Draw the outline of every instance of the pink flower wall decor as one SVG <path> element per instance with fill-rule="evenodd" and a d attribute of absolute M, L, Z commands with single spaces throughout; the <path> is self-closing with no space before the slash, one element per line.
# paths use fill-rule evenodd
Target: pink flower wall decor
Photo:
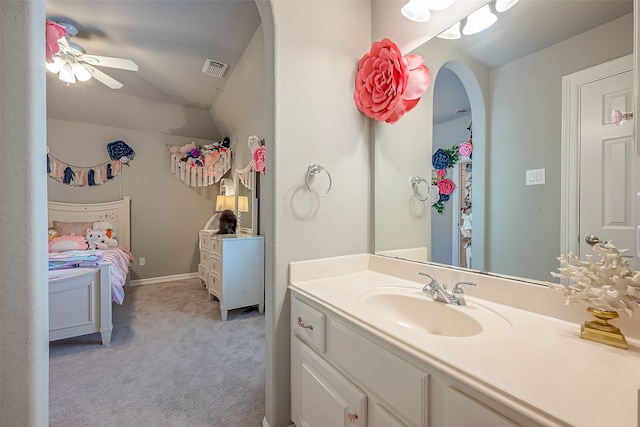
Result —
<path fill-rule="evenodd" d="M 265 173 L 265 145 L 258 145 L 254 150 L 252 154 L 253 155 L 254 167 L 256 171 L 261 173 Z"/>
<path fill-rule="evenodd" d="M 48 19 L 46 21 L 46 62 L 53 63 L 53 57 L 59 50 L 58 40 L 65 36 L 67 33 L 66 29 L 62 26 L 55 22 Z"/>
<path fill-rule="evenodd" d="M 442 179 L 443 180 L 438 181 L 437 185 L 440 193 L 446 195 L 447 195 L 451 194 L 454 190 L 456 186 L 455 185 L 450 179 L 446 178 Z"/>
<path fill-rule="evenodd" d="M 466 141 L 461 143 L 459 149 L 459 153 L 463 156 L 468 157 L 472 154 L 473 148 L 472 144 L 470 141 Z"/>
<path fill-rule="evenodd" d="M 373 43 L 370 51 L 364 54 L 358 63 L 358 71 L 356 75 L 354 98 L 357 108 L 368 117 L 391 124 L 395 123 L 407 112 L 414 108 L 429 86 L 430 82 L 430 71 L 424 64 L 424 59 L 417 55 L 402 55 L 399 48 L 390 40 L 386 38 Z"/>

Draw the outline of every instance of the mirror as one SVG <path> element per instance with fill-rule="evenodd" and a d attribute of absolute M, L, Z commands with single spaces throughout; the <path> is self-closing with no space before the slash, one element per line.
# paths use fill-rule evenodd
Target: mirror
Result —
<path fill-rule="evenodd" d="M 433 177 L 432 156 L 437 147 L 452 147 L 470 139 L 468 127 L 472 123 L 472 213 L 470 269 L 535 281 L 554 281 L 549 272 L 556 271 L 561 248 L 562 159 L 563 108 L 562 77 L 631 54 L 633 50 L 633 1 L 549 1 L 521 0 L 510 9 L 497 15 L 496 23 L 484 31 L 455 40 L 434 38 L 411 52 L 423 57 L 431 72 L 432 84 L 416 107 L 395 124 L 375 123 L 374 168 L 374 253 L 425 262 L 437 261 L 459 266 L 463 258 L 454 256 L 453 235 L 460 233 L 460 203 L 460 183 L 439 214 L 428 201 L 421 202 L 413 192 L 412 177 L 419 177 L 430 183 Z M 526 185 L 527 171 L 544 169 L 544 185 Z M 461 171 L 447 168 L 447 176 L 459 176 Z M 417 192 L 424 197 L 427 184 L 419 184 Z M 455 115 L 457 109 L 468 110 L 468 115 Z M 440 259 L 442 251 L 449 254 L 447 262 Z M 450 225 L 441 225 L 446 217 Z"/>
<path fill-rule="evenodd" d="M 235 168 L 235 174 L 236 214 L 238 221 L 238 232 L 245 234 L 253 234 L 255 230 L 254 219 L 254 215 L 256 203 L 256 194 L 254 190 L 256 187 L 256 174 L 253 168 L 253 163 L 250 163 L 246 168 Z"/>

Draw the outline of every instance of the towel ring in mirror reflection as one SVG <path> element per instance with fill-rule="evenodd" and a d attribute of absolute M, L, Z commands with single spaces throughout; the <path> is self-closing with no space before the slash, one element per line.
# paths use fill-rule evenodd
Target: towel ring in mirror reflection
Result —
<path fill-rule="evenodd" d="M 419 176 L 413 176 L 410 181 L 412 188 L 414 194 L 418 200 L 423 202 L 428 200 L 430 196 L 430 191 L 431 187 L 427 181 L 423 178 Z M 425 196 L 421 196 L 418 185 L 422 183 L 427 184 L 427 189 Z"/>
<path fill-rule="evenodd" d="M 322 197 L 328 194 L 330 190 L 332 185 L 332 181 L 331 176 L 327 170 L 320 164 L 315 163 L 310 165 L 309 165 L 306 177 L 306 184 L 307 188 L 314 196 L 318 197 Z M 328 187 L 324 193 L 319 193 L 315 191 L 311 188 L 311 184 L 313 181 L 314 177 L 324 171 L 328 178 Z"/>

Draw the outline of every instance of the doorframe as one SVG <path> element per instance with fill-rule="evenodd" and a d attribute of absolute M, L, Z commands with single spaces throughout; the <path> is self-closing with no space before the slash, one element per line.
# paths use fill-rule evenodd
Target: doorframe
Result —
<path fill-rule="evenodd" d="M 561 150 L 561 243 L 560 254 L 573 253 L 579 255 L 579 241 L 580 237 L 579 222 L 579 214 L 580 146 L 581 137 L 580 132 L 580 86 L 629 71 L 633 71 L 634 56 L 631 54 L 569 75 L 562 77 L 562 127 Z"/>

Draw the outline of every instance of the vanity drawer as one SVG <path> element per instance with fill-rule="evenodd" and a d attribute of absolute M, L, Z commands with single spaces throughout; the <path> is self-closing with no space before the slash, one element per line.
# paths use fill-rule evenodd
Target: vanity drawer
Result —
<path fill-rule="evenodd" d="M 326 327 L 326 318 L 325 314 L 314 308 L 305 302 L 293 296 L 292 301 L 291 319 L 292 325 L 292 330 L 295 335 L 299 337 L 321 353 L 325 353 Z"/>
<path fill-rule="evenodd" d="M 429 414 L 423 412 L 424 402 L 428 402 L 429 374 L 421 371 L 387 350 L 383 349 L 336 320 L 330 319 L 327 331 L 327 352 L 329 359 L 346 372 L 366 390 L 374 390 L 390 411 L 404 422 L 412 426 L 424 426 Z"/>

